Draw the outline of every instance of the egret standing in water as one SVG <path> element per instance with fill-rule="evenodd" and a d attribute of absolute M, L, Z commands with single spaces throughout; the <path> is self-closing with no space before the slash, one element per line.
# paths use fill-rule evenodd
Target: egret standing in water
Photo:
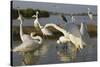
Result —
<path fill-rule="evenodd" d="M 88 15 L 91 23 L 92 21 L 93 23 L 93 14 L 90 9 L 89 7 L 88 9 Z"/>
<path fill-rule="evenodd" d="M 38 17 L 39 13 L 40 12 L 36 11 L 36 15 L 31 16 L 36 18 L 34 22 L 34 28 L 35 26 L 36 30 L 41 31 L 44 36 L 52 36 L 54 34 L 44 26 L 42 26 L 40 25 L 39 18 Z"/>
<path fill-rule="evenodd" d="M 75 23 L 76 22 L 75 17 L 76 16 L 72 16 L 71 18 L 71 22 Z"/>
<path fill-rule="evenodd" d="M 81 22 L 80 27 L 80 33 L 82 38 L 85 43 L 89 42 L 91 41 L 87 41 L 90 39 L 87 29 L 87 25 L 82 22 L 79 20 L 77 21 Z M 76 25 L 76 18 L 75 20 L 76 17 L 75 16 L 71 16 L 71 23 L 73 23 L 72 26 L 73 24 Z M 66 26 L 68 24 L 67 22 Z M 66 19 L 66 18 L 65 17 L 65 19 Z M 83 44 L 84 44 L 84 43 L 83 42 Z"/>
<path fill-rule="evenodd" d="M 81 22 L 80 28 L 80 32 L 83 40 L 84 40 L 85 43 L 89 45 L 91 42 L 90 41 L 90 37 L 88 33 L 87 26 L 85 23 Z"/>
<path fill-rule="evenodd" d="M 14 52 L 25 52 L 30 51 L 39 47 L 43 42 L 42 38 L 39 36 L 33 36 L 37 33 L 33 32 L 29 35 L 28 34 L 24 34 L 23 32 L 22 23 L 23 23 L 22 16 L 19 11 L 18 9 L 18 13 L 19 15 L 18 19 L 20 22 L 20 37 L 22 41 L 22 44 L 21 44 L 13 49 Z"/>

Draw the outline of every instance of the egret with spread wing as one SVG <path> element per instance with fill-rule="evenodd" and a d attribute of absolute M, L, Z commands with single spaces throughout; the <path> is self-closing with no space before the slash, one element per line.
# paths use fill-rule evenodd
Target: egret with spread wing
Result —
<path fill-rule="evenodd" d="M 66 43 L 70 42 L 74 44 L 72 45 L 74 45 L 76 49 L 82 49 L 84 45 L 83 46 L 82 41 L 83 43 L 80 32 L 78 28 L 78 27 L 73 24 L 67 24 L 66 28 L 67 26 L 67 28 L 64 29 L 60 27 L 55 24 L 51 23 L 52 24 L 46 24 L 45 27 L 52 27 L 63 33 L 63 36 L 59 37 L 59 40 L 58 38 L 57 43 L 60 43 L 58 44 L 62 43 Z"/>

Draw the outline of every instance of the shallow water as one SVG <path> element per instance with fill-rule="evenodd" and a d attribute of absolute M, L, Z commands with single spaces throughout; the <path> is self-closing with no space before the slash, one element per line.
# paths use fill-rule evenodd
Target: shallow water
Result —
<path fill-rule="evenodd" d="M 67 49 L 67 52 L 62 49 L 60 45 L 60 48 L 57 47 L 58 43 L 57 45 L 56 40 L 44 40 L 44 42 L 42 46 L 38 49 L 33 52 L 27 52 L 27 53 L 23 55 L 20 53 L 14 52 L 16 53 L 12 53 L 12 62 L 14 66 L 25 65 L 30 65 L 43 64 L 47 64 L 62 63 L 77 62 L 93 61 L 95 61 L 97 60 L 97 39 L 95 38 L 91 38 L 91 42 L 94 42 L 90 45 L 89 45 L 75 54 L 73 51 L 68 51 Z M 13 48 L 18 45 L 22 43 L 19 41 L 12 41 L 12 44 Z"/>

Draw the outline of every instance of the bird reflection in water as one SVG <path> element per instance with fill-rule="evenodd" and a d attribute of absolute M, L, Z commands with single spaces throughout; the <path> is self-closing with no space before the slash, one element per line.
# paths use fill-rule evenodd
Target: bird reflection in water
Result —
<path fill-rule="evenodd" d="M 23 53 L 19 53 L 23 56 L 22 63 L 21 61 L 22 65 L 28 65 L 39 64 L 39 61 L 40 57 L 46 56 L 44 55 L 47 53 L 48 49 L 48 45 L 46 44 L 41 45 L 37 50 L 36 48 L 36 50 Z"/>
<path fill-rule="evenodd" d="M 23 56 L 22 65 L 30 65 L 35 64 L 39 61 L 40 55 L 39 54 L 39 50 L 35 51 L 33 51 L 25 53 Z M 35 55 L 35 53 L 36 53 L 36 54 Z"/>
<path fill-rule="evenodd" d="M 66 44 L 58 45 L 56 46 L 57 50 L 57 55 L 59 60 L 63 62 L 67 62 L 74 61 L 72 62 L 76 61 L 76 56 L 77 52 L 76 54 L 77 50 L 77 49 L 74 48 L 76 47 L 71 44 L 73 43 L 70 43 Z"/>

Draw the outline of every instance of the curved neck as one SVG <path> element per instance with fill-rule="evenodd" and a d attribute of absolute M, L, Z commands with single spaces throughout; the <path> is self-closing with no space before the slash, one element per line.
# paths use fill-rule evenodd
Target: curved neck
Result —
<path fill-rule="evenodd" d="M 35 22 L 34 23 L 38 24 L 38 25 L 40 29 L 42 27 L 40 23 L 39 22 L 38 14 L 36 12 L 35 18 L 36 16 Z"/>
<path fill-rule="evenodd" d="M 36 12 L 36 19 L 38 19 L 38 14 Z"/>
<path fill-rule="evenodd" d="M 90 14 L 90 10 L 88 10 L 88 14 Z"/>
<path fill-rule="evenodd" d="M 81 23 L 80 31 L 81 35 L 82 35 L 86 34 L 87 30 L 87 26 L 82 22 Z"/>
<path fill-rule="evenodd" d="M 23 41 L 22 35 L 23 37 L 23 33 L 22 24 L 22 20 L 20 20 L 21 24 L 20 22 L 20 36 Z"/>
<path fill-rule="evenodd" d="M 82 35 L 84 31 L 84 27 L 82 22 L 81 21 L 80 32 Z"/>
<path fill-rule="evenodd" d="M 38 43 L 41 44 L 42 44 L 43 40 L 40 36 L 32 36 L 31 34 L 32 39 L 39 40 Z"/>
<path fill-rule="evenodd" d="M 55 24 L 51 23 L 52 24 L 46 24 L 45 27 L 51 27 L 49 26 L 53 27 L 63 33 L 64 36 L 68 36 L 68 33 L 65 29 L 61 28 Z"/>

